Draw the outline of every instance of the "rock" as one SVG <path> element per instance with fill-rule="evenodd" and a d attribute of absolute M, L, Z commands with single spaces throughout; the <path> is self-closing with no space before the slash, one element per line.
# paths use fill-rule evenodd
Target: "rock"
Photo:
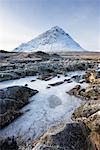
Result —
<path fill-rule="evenodd" d="M 82 99 L 89 100 L 99 100 L 100 98 L 100 85 L 97 84 L 89 86 L 84 89 L 85 88 L 82 89 L 80 85 L 75 86 L 74 88 L 67 92 L 68 94 L 76 96 Z"/>
<path fill-rule="evenodd" d="M 73 79 L 78 82 L 79 82 L 79 81 L 81 77 L 80 75 L 75 75 L 71 77 Z"/>
<path fill-rule="evenodd" d="M 85 76 L 85 79 L 87 83 L 95 83 L 95 77 L 93 73 L 91 72 L 87 72 Z"/>
<path fill-rule="evenodd" d="M 85 75 L 85 79 L 87 83 L 97 84 L 98 82 L 100 85 L 100 77 L 99 72 L 98 72 L 95 70 L 88 70 Z"/>
<path fill-rule="evenodd" d="M 100 133 L 100 108 L 99 111 L 98 111 L 94 113 L 85 120 L 84 121 L 91 130 L 97 132 L 99 135 Z"/>
<path fill-rule="evenodd" d="M 29 84 L 25 84 L 25 87 L 29 86 L 27 85 Z"/>
<path fill-rule="evenodd" d="M 67 72 L 64 72 L 64 75 L 65 77 L 68 76 Z"/>
<path fill-rule="evenodd" d="M 0 82 L 3 81 L 15 79 L 18 79 L 19 78 L 18 75 L 17 75 L 13 73 L 8 73 L 4 72 L 6 73 L 0 73 Z"/>
<path fill-rule="evenodd" d="M 96 132 L 91 132 L 89 136 L 89 139 L 92 145 L 93 149 L 94 150 L 100 150 L 100 134 L 99 134 Z"/>
<path fill-rule="evenodd" d="M 0 139 L 0 150 L 18 150 L 19 148 L 19 147 L 15 139 L 13 138 L 15 137 L 10 138 L 8 137 L 7 139 L 3 140 Z"/>
<path fill-rule="evenodd" d="M 80 83 L 84 83 L 85 81 L 85 79 L 82 79 L 78 82 Z"/>
<path fill-rule="evenodd" d="M 40 75 L 37 79 L 43 80 L 47 81 L 52 79 L 54 76 L 50 74 L 44 74 Z"/>
<path fill-rule="evenodd" d="M 27 87 L 21 86 L 11 86 L 13 87 L 9 87 L 2 89 L 0 89 L 0 98 L 3 99 L 1 98 L 5 99 L 3 98 L 9 98 L 17 100 L 20 98 L 20 100 L 27 100 L 28 96 L 29 97 L 34 95 L 39 91 L 31 89 Z"/>
<path fill-rule="evenodd" d="M 50 59 L 50 55 L 47 53 L 40 51 L 38 51 L 34 53 L 35 56 L 41 58 L 43 60 L 49 60 Z"/>
<path fill-rule="evenodd" d="M 45 82 L 46 81 L 50 80 L 54 77 L 52 76 L 45 78 Z"/>
<path fill-rule="evenodd" d="M 61 129 L 59 129 L 57 130 L 57 126 L 53 132 L 48 131 L 41 137 L 38 141 L 36 145 L 33 149 L 34 150 L 87 150 L 90 146 L 90 144 L 87 138 L 87 137 L 90 132 L 86 126 L 84 124 L 80 123 L 69 123 L 71 124 L 66 124 L 66 126 L 65 126 Z M 50 130 L 52 131 L 52 129 Z M 92 148 L 91 150 L 93 150 Z M 59 125 L 58 127 L 59 128 Z"/>
<path fill-rule="evenodd" d="M 68 82 L 67 80 L 67 83 L 71 83 L 72 81 L 73 80 L 69 80 Z"/>
<path fill-rule="evenodd" d="M 57 78 L 60 78 L 62 76 L 58 75 L 57 74 Z"/>
<path fill-rule="evenodd" d="M 48 86 L 46 88 L 48 89 L 52 87 Z"/>
<path fill-rule="evenodd" d="M 70 78 L 68 79 L 64 79 L 64 82 L 71 83 L 72 81 Z"/>
<path fill-rule="evenodd" d="M 35 80 L 31 80 L 31 82 L 37 81 Z"/>
<path fill-rule="evenodd" d="M 5 113 L 1 114 L 0 112 L 0 129 L 1 129 L 8 125 L 9 124 L 14 120 L 23 114 L 22 112 L 12 109 L 13 110 L 7 110 Z"/>
<path fill-rule="evenodd" d="M 89 101 L 84 104 L 75 110 L 73 114 L 72 115 L 72 119 L 75 121 L 79 121 L 77 120 L 84 122 L 85 124 L 91 131 L 88 137 L 88 140 L 89 138 L 91 145 L 92 143 L 93 150 L 100 150 L 100 100 L 96 101 L 92 101 L 94 100 L 90 101 Z"/>
<path fill-rule="evenodd" d="M 72 119 L 76 119 L 74 120 L 79 119 L 85 119 L 86 117 L 86 119 L 93 114 L 99 111 L 100 109 L 100 100 L 96 101 L 89 101 L 77 108 L 72 115 Z"/>
<path fill-rule="evenodd" d="M 9 52 L 11 53 L 0 53 L 0 81 L 3 81 L 16 79 L 27 76 L 33 76 L 37 74 L 37 73 L 41 75 L 42 77 L 42 74 L 51 74 L 51 76 L 53 75 L 62 74 L 66 76 L 69 70 L 70 71 L 85 70 L 90 67 L 90 68 L 94 67 L 96 62 L 92 60 L 92 62 L 90 59 L 90 61 L 78 58 L 78 59 L 74 57 L 64 58 L 60 56 L 58 56 L 54 54 L 49 54 L 40 52 L 32 53 L 13 53 Z"/>
<path fill-rule="evenodd" d="M 67 92 L 68 94 L 77 96 L 79 91 L 81 88 L 81 86 L 80 85 L 76 85 L 74 88 Z"/>
<path fill-rule="evenodd" d="M 7 72 L 6 70 L 1 72 L 0 73 L 0 81 L 4 81 L 9 80 L 18 79 L 22 77 L 28 76 L 32 76 L 36 75 L 37 71 L 33 68 L 26 68 L 28 69 L 22 68 L 18 69 L 14 69 L 14 65 L 13 68 L 10 69 L 9 66 Z"/>
<path fill-rule="evenodd" d="M 57 82 L 49 84 L 51 86 L 57 86 L 64 83 L 64 81 L 60 81 L 58 82 Z"/>
<path fill-rule="evenodd" d="M 0 122 L 1 128 L 9 124 L 10 123 L 16 118 L 22 114 L 19 110 L 21 108 L 28 103 L 28 98 L 36 94 L 39 91 L 31 89 L 27 87 L 21 86 L 11 86 L 13 87 L 3 88 L 5 89 L 0 89 L 0 109 L 1 107 L 0 112 L 0 119 L 1 117 Z"/>
<path fill-rule="evenodd" d="M 75 79 L 76 79 L 81 76 L 75 75 L 74 75 L 70 78 Z"/>

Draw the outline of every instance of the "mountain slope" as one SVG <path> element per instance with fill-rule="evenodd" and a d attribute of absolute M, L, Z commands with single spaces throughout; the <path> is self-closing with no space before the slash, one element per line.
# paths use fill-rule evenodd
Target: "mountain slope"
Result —
<path fill-rule="evenodd" d="M 78 43 L 73 40 L 69 34 L 65 33 L 63 29 L 62 29 L 57 26 L 54 27 L 44 33 L 40 35 L 34 39 L 26 43 L 21 44 L 20 46 L 14 49 L 14 51 L 23 52 L 39 51 L 49 52 L 54 51 L 54 52 L 59 51 L 83 51 L 83 47 L 82 49 L 81 47 Z"/>

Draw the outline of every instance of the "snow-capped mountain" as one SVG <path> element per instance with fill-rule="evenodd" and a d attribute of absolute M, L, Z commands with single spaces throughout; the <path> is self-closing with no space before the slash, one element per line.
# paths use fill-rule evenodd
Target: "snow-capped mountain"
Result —
<path fill-rule="evenodd" d="M 26 43 L 22 43 L 19 47 L 15 48 L 14 51 L 21 52 L 33 52 L 40 51 L 48 52 L 67 51 L 84 51 L 84 49 L 76 42 L 72 39 L 70 35 L 65 32 L 64 30 L 57 26 L 54 27 L 42 34 L 30 41 Z"/>

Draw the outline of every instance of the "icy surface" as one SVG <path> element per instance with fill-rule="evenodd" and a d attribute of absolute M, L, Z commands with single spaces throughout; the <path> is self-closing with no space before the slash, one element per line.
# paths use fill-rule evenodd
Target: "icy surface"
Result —
<path fill-rule="evenodd" d="M 41 51 L 48 52 L 55 51 L 53 52 L 62 51 L 83 51 L 83 47 L 82 49 L 81 46 L 76 42 L 72 39 L 70 35 L 64 32 L 64 30 L 63 30 L 57 26 L 54 27 L 44 33 L 40 35 L 36 38 L 26 43 L 22 43 L 19 47 L 15 48 L 14 52 L 15 51 L 19 51 L 17 52 L 22 51 L 26 52 L 33 51 Z"/>
<path fill-rule="evenodd" d="M 21 111 L 24 112 L 24 115 L 23 115 L 17 119 L 5 128 L 0 131 L 0 133 L 1 137 L 12 136 L 20 136 L 24 138 L 25 139 L 30 138 L 28 137 L 34 138 L 42 134 L 47 128 L 56 123 L 62 121 L 71 122 L 71 115 L 75 108 L 79 106 L 82 102 L 81 100 L 73 96 L 68 95 L 66 92 L 67 91 L 68 91 L 76 85 L 78 84 L 74 81 L 70 83 L 65 82 L 62 84 L 58 86 L 52 87 L 48 89 L 47 88 L 48 84 L 57 82 L 58 81 L 62 81 L 67 78 L 71 78 L 69 77 L 65 77 L 61 75 L 60 79 L 56 77 L 48 81 L 42 81 L 35 78 L 38 78 L 36 77 L 27 77 L 15 80 L 9 81 L 5 81 L 0 83 L 0 88 L 4 88 L 9 86 L 18 85 L 23 85 L 28 84 L 28 87 L 39 90 L 39 93 L 34 96 L 30 98 L 30 103 L 24 107 Z M 84 86 L 88 86 L 85 83 L 80 85 Z M 35 79 L 37 80 L 33 82 L 30 81 L 34 79 Z M 50 96 L 53 99 L 51 100 L 50 101 Z M 54 97 L 55 99 L 53 103 L 53 101 Z M 70 72 L 70 76 L 72 75 Z"/>

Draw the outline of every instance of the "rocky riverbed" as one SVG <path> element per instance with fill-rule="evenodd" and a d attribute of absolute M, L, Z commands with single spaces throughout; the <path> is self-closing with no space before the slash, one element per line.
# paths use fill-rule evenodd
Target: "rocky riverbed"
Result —
<path fill-rule="evenodd" d="M 71 55 L 71 56 L 63 54 L 49 54 L 41 52 L 31 53 L 10 53 L 2 51 L 0 53 L 0 104 L 1 108 L 0 113 L 0 123 L 1 127 L 0 136 L 1 150 L 33 150 L 75 150 L 99 150 L 100 146 L 100 84 L 100 76 L 99 65 L 100 61 L 98 55 L 94 58 L 90 56 L 91 57 L 82 57 L 78 53 L 77 56 Z"/>
<path fill-rule="evenodd" d="M 92 67 L 97 66 L 97 65 L 99 62 L 98 57 L 97 60 L 93 59 L 94 60 L 89 59 L 89 60 L 76 57 L 66 57 L 55 54 L 48 54 L 43 52 L 29 53 L 6 53 L 1 51 L 0 54 L 0 81 L 3 81 L 17 79 L 27 76 L 30 76 L 39 75 L 40 80 L 41 79 L 48 79 L 49 77 L 53 77 L 57 75 L 58 74 L 62 74 L 66 75 L 68 73 L 66 72 L 81 70 L 85 70 Z"/>

